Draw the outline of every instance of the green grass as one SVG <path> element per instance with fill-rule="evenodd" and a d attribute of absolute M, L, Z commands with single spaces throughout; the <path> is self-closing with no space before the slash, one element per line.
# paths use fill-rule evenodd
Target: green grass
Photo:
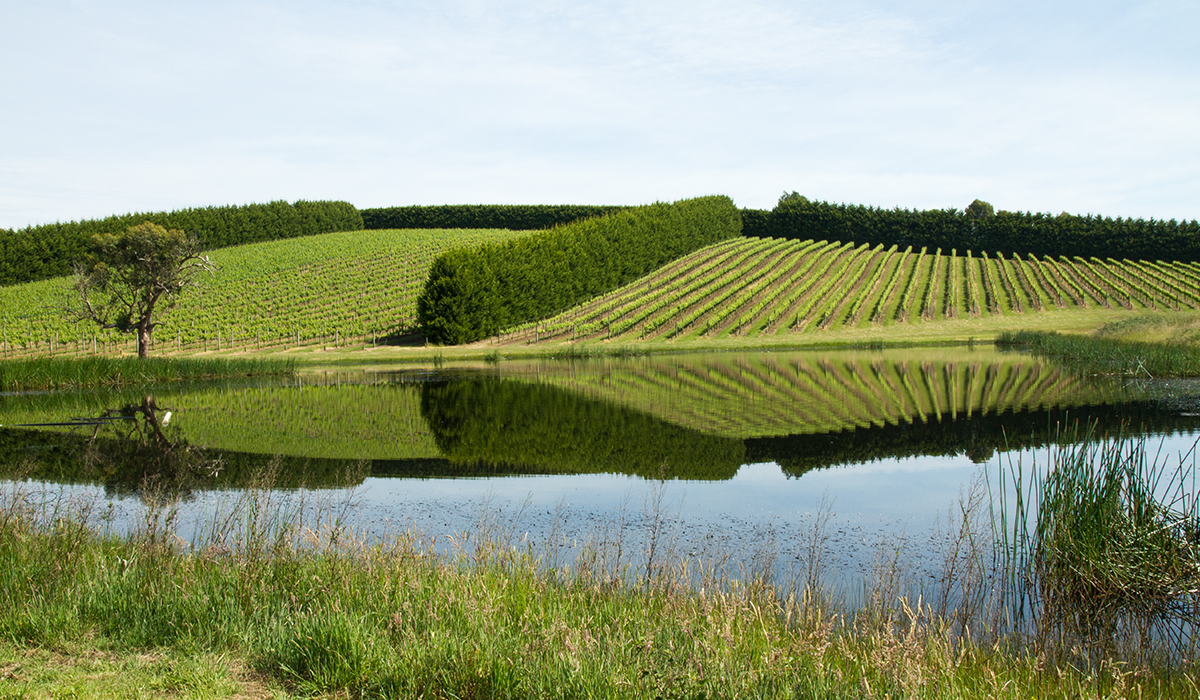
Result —
<path fill-rule="evenodd" d="M 115 358 L 94 356 L 75 358 L 52 357 L 0 360 L 0 392 L 41 391 L 139 385 L 223 378 L 293 374 L 294 362 L 288 359 L 254 358 L 204 359 L 160 358 L 139 359 L 135 357 Z"/>
<path fill-rule="evenodd" d="M 1192 344 L 1136 341 L 1116 339 L 1105 335 L 1065 335 L 1052 332 L 1021 331 L 1001 333 L 996 340 L 997 345 L 1024 348 L 1041 357 L 1052 358 L 1074 368 L 1090 373 L 1144 378 L 1189 377 L 1200 376 L 1200 345 Z"/>
<path fill-rule="evenodd" d="M 308 696 L 467 698 L 865 697 L 954 698 L 1196 697 L 1193 669 L 1107 663 L 1089 669 L 1052 665 L 1033 648 L 1007 645 L 981 628 L 967 637 L 953 621 L 955 609 L 895 595 L 886 572 L 872 580 L 861 607 L 841 607 L 818 589 L 772 584 L 751 574 L 740 577 L 709 561 L 661 559 L 652 567 L 611 541 L 587 542 L 578 561 L 561 563 L 550 548 L 522 541 L 501 529 L 461 534 L 450 552 L 436 555 L 418 533 L 395 533 L 384 541 L 362 541 L 337 520 L 338 503 L 312 505 L 327 517 L 306 526 L 286 514 L 299 512 L 268 491 L 250 490 L 232 518 L 218 513 L 207 536 L 187 544 L 175 537 L 169 503 L 151 509 L 139 531 L 124 537 L 105 534 L 93 505 L 61 499 L 45 508 L 10 483 L 0 505 L 0 691 L 18 697 L 125 695 L 181 696 L 247 687 L 239 668 L 254 671 L 258 696 L 277 691 Z M 130 679 L 99 686 L 94 677 L 128 667 Z M 86 678 L 71 666 L 88 667 Z"/>

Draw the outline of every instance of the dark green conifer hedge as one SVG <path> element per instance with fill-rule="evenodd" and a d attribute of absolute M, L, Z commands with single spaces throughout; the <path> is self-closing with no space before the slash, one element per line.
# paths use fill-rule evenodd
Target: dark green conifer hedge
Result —
<path fill-rule="evenodd" d="M 795 194 L 783 197 L 773 211 L 743 210 L 745 236 L 804 239 L 935 248 L 1058 256 L 1106 257 L 1152 260 L 1200 261 L 1200 222 L 1151 220 L 998 211 L 990 216 L 986 205 L 974 211 L 886 209 L 864 206 L 811 201 Z"/>
<path fill-rule="evenodd" d="M 538 230 L 568 223 L 585 218 L 610 214 L 630 208 L 620 206 L 559 205 L 444 205 L 440 206 L 410 206 L 361 209 L 365 229 L 485 229 Z"/>
<path fill-rule="evenodd" d="M 0 285 L 8 285 L 72 274 L 72 265 L 90 253 L 94 235 L 102 233 L 115 233 L 147 221 L 196 236 L 206 249 L 347 230 L 363 230 L 363 220 L 355 207 L 345 201 L 301 201 L 291 204 L 285 201 L 257 204 L 196 208 L 170 212 L 126 214 L 93 220 L 42 225 L 16 230 L 0 230 Z"/>
<path fill-rule="evenodd" d="M 507 326 L 541 318 L 631 281 L 672 260 L 707 245 L 740 235 L 742 224 L 741 214 L 728 197 L 712 196 L 666 204 L 660 203 L 638 207 L 601 217 L 587 219 L 516 240 L 449 251 L 435 260 L 418 303 L 418 321 L 428 340 L 440 344 L 460 344 L 482 339 Z"/>

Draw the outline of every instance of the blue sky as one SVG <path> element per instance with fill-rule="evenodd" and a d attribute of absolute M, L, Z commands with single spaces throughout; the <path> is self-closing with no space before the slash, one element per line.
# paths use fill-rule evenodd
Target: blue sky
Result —
<path fill-rule="evenodd" d="M 920 208 L 961 208 L 978 196 L 1003 209 L 1189 219 L 1200 217 L 1200 10 L 1196 0 L 1152 2 L 798 1 L 591 1 L 241 2 L 0 1 L 0 227 L 196 206 L 302 199 L 344 199 L 361 207 L 453 203 L 633 204 L 725 193 L 742 206 L 770 208 L 785 189 L 823 200 Z"/>

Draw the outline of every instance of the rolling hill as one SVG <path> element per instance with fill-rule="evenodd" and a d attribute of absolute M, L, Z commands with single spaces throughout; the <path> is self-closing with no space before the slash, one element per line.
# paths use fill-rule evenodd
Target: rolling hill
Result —
<path fill-rule="evenodd" d="M 1123 312 L 1200 310 L 1200 264 L 1036 256 L 859 245 L 837 242 L 739 238 L 702 248 L 635 281 L 550 318 L 506 329 L 488 342 L 509 346 L 587 341 L 682 343 L 741 339 L 744 344 L 779 342 L 844 330 L 886 332 L 948 321 L 991 319 L 1021 328 L 1040 318 L 1051 327 L 1085 311 L 1107 320 L 1128 317 Z M 211 254 L 220 271 L 163 318 L 155 334 L 155 353 L 376 343 L 416 333 L 416 302 L 435 256 L 451 248 L 524 236 L 529 232 L 494 230 L 379 230 L 337 233 L 221 249 Z M 69 277 L 0 288 L 0 349 L 4 354 L 118 352 L 129 349 L 129 338 L 75 319 L 63 311 L 72 294 Z"/>

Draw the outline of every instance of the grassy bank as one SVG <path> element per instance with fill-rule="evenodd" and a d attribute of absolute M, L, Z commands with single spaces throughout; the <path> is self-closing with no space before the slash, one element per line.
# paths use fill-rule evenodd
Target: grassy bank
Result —
<path fill-rule="evenodd" d="M 1064 335 L 1052 332 L 1032 331 L 1002 332 L 995 341 L 997 345 L 1029 349 L 1034 355 L 1050 358 L 1091 374 L 1111 374 L 1133 377 L 1151 378 L 1200 376 L 1200 345 L 1191 344 L 1133 341 L 1097 335 L 1090 336 Z"/>
<path fill-rule="evenodd" d="M 944 595 L 903 597 L 894 566 L 881 562 L 855 606 L 837 602 L 817 583 L 822 532 L 815 527 L 807 573 L 790 584 L 715 563 L 622 550 L 621 542 L 597 538 L 572 562 L 558 561 L 553 546 L 530 545 L 500 525 L 456 537 L 440 550 L 418 533 L 396 532 L 383 541 L 365 541 L 343 526 L 340 504 L 285 504 L 269 491 L 248 490 L 240 504 L 214 516 L 205 536 L 188 544 L 176 537 L 170 504 L 152 507 L 141 528 L 129 536 L 106 535 L 94 505 L 60 500 L 52 508 L 34 503 L 31 492 L 9 484 L 0 511 L 0 695 L 58 697 L 67 681 L 77 696 L 107 697 L 125 685 L 89 684 L 98 674 L 141 679 L 157 696 L 251 694 L 452 698 L 628 698 L 821 697 L 959 698 L 1196 697 L 1194 667 L 1138 666 L 1105 659 L 1092 666 L 1058 664 L 1034 643 L 998 634 L 978 596 L 988 587 L 967 517 L 947 541 Z M 963 504 L 962 513 L 979 513 L 979 501 Z M 299 516 L 306 507 L 320 510 L 315 520 Z M 76 669 L 85 664 L 92 672 L 84 679 Z"/>
<path fill-rule="evenodd" d="M 233 377 L 290 374 L 294 371 L 294 361 L 289 359 L 269 358 L 235 358 L 203 359 L 112 357 L 93 356 L 78 358 L 50 358 L 46 357 L 0 361 L 0 391 L 7 392 L 57 390 L 145 384 Z"/>

